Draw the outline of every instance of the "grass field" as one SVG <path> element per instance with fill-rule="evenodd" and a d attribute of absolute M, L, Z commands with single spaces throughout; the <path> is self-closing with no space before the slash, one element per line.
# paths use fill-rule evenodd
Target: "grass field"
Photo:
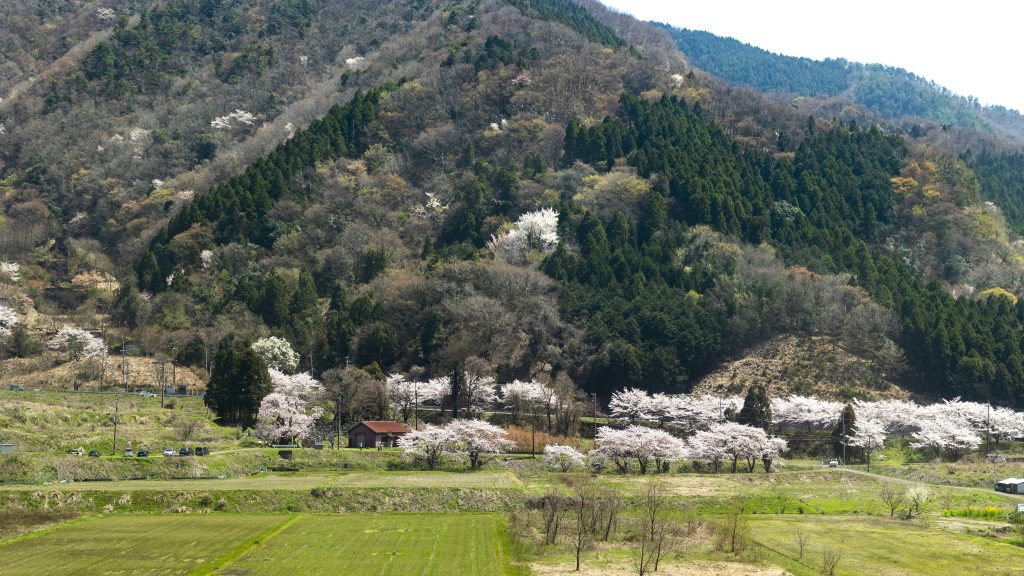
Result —
<path fill-rule="evenodd" d="M 164 516 L 119 516 L 76 521 L 0 545 L 0 571 L 6 576 L 125 574 L 140 576 L 186 574 L 213 562 L 239 545 L 252 540 L 286 521 L 288 517 L 267 515 L 212 515 L 208 516 L 168 515 Z"/>
<path fill-rule="evenodd" d="M 122 574 L 145 575 L 207 574 L 211 573 L 260 576 L 303 574 L 420 575 L 492 576 L 520 574 L 520 569 L 513 564 L 500 516 L 477 514 L 453 514 L 251 515 L 221 514 L 207 515 L 119 516 L 74 521 L 0 545 L 0 572 L 6 576 Z"/>
<path fill-rule="evenodd" d="M 822 551 L 826 548 L 841 550 L 843 557 L 836 572 L 838 576 L 866 575 L 877 576 L 924 576 L 941 574 L 947 576 L 1024 575 L 1024 549 L 1016 545 L 944 530 L 910 521 L 892 520 L 885 518 L 757 516 L 751 519 L 752 534 L 755 541 L 778 553 L 771 557 L 795 574 L 816 575 L 821 563 Z M 808 538 L 803 561 L 799 560 L 797 533 L 803 533 Z"/>
<path fill-rule="evenodd" d="M 452 575 L 463 576 L 517 574 L 517 568 L 512 565 L 499 517 L 492 515 L 409 515 L 376 515 L 307 516 L 255 550 L 241 558 L 220 574 L 243 576 L 287 576 L 295 574 L 330 574 L 447 576 Z"/>

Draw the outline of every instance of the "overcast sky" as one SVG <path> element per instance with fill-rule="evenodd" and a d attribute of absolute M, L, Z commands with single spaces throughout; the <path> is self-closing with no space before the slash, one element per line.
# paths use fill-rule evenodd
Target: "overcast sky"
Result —
<path fill-rule="evenodd" d="M 665 22 L 678 27 L 708 31 L 717 35 L 731 37 L 776 53 L 820 59 L 842 57 L 852 61 L 884 64 L 903 68 L 946 87 L 959 94 L 976 96 L 983 104 L 998 104 L 1024 112 L 1024 3 L 987 0 L 925 2 L 914 0 L 859 0 L 855 2 L 837 2 L 825 0 L 703 0 L 692 2 L 673 0 L 601 0 L 608 6 L 646 20 Z"/>

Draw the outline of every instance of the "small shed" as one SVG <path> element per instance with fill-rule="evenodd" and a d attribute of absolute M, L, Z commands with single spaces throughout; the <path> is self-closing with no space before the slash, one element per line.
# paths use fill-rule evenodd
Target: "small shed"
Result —
<path fill-rule="evenodd" d="M 0 454 L 14 454 L 14 443 L 0 443 Z"/>
<path fill-rule="evenodd" d="M 996 483 L 995 488 L 996 491 L 1010 494 L 1024 494 L 1024 478 L 1007 478 Z"/>
<path fill-rule="evenodd" d="M 348 444 L 349 448 L 386 447 L 394 447 L 399 437 L 410 432 L 410 428 L 400 422 L 392 421 L 363 421 L 352 427 L 348 432 Z"/>

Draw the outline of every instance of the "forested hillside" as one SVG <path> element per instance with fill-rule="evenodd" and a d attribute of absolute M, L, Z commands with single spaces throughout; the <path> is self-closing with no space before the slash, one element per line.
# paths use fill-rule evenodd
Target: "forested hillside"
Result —
<path fill-rule="evenodd" d="M 960 96 L 943 87 L 903 69 L 877 64 L 863 64 L 840 59 L 815 60 L 772 53 L 731 38 L 720 37 L 708 32 L 676 28 L 663 25 L 693 65 L 729 82 L 754 88 L 766 92 L 778 92 L 805 96 L 844 97 L 888 118 L 895 119 L 910 117 L 929 120 L 941 125 L 951 125 L 977 128 L 1020 140 L 1024 139 L 1024 116 L 1000 106 L 981 106 L 975 98 Z"/>
<path fill-rule="evenodd" d="M 679 392 L 749 348 L 786 335 L 829 342 L 922 394 L 1024 405 L 1024 307 L 1014 295 L 1024 289 L 1024 256 L 997 203 L 1019 231 L 1009 160 L 982 154 L 962 158 L 933 141 L 903 136 L 889 125 L 809 118 L 752 91 L 734 89 L 692 68 L 661 32 L 585 1 L 360 2 L 340 0 L 170 0 L 112 3 L 119 19 L 74 64 L 17 94 L 0 111 L 0 264 L 0 313 L 4 357 L 58 359 L 39 345 L 63 323 L 87 326 L 127 353 L 165 355 L 201 376 L 256 338 L 273 335 L 289 340 L 299 354 L 298 368 L 319 376 L 328 370 L 361 367 L 369 379 L 395 370 L 428 378 L 463 371 L 510 380 L 531 378 L 604 396 L 625 386 Z M 808 61 L 779 74 L 815 93 L 834 88 Z M 75 382 L 105 377 L 82 362 Z"/>

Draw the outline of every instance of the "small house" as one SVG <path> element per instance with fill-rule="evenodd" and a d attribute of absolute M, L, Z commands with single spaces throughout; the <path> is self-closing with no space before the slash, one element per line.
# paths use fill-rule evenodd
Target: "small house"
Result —
<path fill-rule="evenodd" d="M 369 448 L 394 447 L 399 437 L 410 432 L 410 428 L 400 422 L 392 421 L 363 421 L 352 427 L 348 432 L 348 447 L 353 448 Z"/>
<path fill-rule="evenodd" d="M 996 483 L 995 487 L 996 491 L 1011 494 L 1024 494 L 1024 478 L 1007 478 Z"/>

